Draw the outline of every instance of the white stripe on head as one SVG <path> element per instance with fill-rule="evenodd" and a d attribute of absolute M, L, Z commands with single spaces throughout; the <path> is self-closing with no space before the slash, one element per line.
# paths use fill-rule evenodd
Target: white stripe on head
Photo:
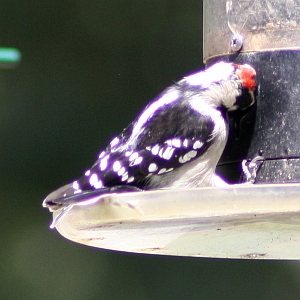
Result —
<path fill-rule="evenodd" d="M 233 74 L 234 72 L 234 67 L 231 63 L 219 62 L 210 67 L 206 70 L 203 72 L 199 72 L 186 77 L 182 80 L 189 84 L 195 86 L 200 86 L 204 88 L 208 88 L 211 84 L 211 83 L 229 79 Z"/>

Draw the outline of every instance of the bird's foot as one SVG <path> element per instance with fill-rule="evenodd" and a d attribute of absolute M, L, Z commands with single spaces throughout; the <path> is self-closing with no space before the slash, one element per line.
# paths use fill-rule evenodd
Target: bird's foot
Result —
<path fill-rule="evenodd" d="M 254 184 L 255 181 L 257 176 L 257 172 L 262 165 L 265 159 L 263 156 L 257 156 L 254 158 L 249 162 L 247 160 L 243 160 L 242 163 L 242 168 L 243 172 L 246 177 L 246 183 Z"/>

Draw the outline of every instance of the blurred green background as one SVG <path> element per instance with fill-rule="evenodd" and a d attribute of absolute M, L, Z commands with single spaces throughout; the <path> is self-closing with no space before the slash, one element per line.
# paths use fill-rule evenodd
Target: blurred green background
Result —
<path fill-rule="evenodd" d="M 0 91 L 1 189 L 1 272 L 0 299 L 114 299 L 296 299 L 300 296 L 300 270 L 298 262 L 222 260 L 137 255 L 113 252 L 91 248 L 68 241 L 49 228 L 51 214 L 41 207 L 42 200 L 49 192 L 78 177 L 93 164 L 100 149 L 105 147 L 108 140 L 123 129 L 146 103 L 168 85 L 181 77 L 202 67 L 202 2 L 197 0 L 110 1 L 106 0 L 48 0 L 40 1 L 0 0 L 0 47 L 17 47 L 22 53 L 22 61 L 17 69 L 0 69 Z"/>

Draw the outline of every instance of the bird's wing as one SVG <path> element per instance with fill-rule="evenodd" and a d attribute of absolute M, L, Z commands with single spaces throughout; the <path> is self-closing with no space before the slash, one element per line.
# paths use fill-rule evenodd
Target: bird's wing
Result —
<path fill-rule="evenodd" d="M 109 147 L 101 154 L 99 159 L 90 171 L 98 174 L 102 181 L 103 186 L 107 187 L 116 185 L 129 184 L 139 187 L 144 188 L 144 180 L 152 175 L 161 175 L 167 170 L 170 172 L 183 165 L 198 158 L 205 153 L 214 141 L 214 131 L 215 125 L 210 117 L 193 109 L 190 105 L 186 95 L 181 91 L 176 93 L 176 101 L 163 105 L 150 114 L 152 102 L 130 126 L 129 129 L 125 129 L 122 135 L 114 139 Z"/>
<path fill-rule="evenodd" d="M 205 153 L 214 141 L 214 124 L 209 116 L 200 113 L 191 108 L 184 93 L 176 91 L 173 101 L 167 104 L 163 103 L 161 107 L 152 112 L 151 105 L 157 103 L 161 98 L 149 104 L 141 114 L 129 127 L 125 129 L 121 135 L 113 139 L 105 151 L 101 152 L 98 159 L 91 169 L 87 171 L 83 177 L 73 183 L 68 190 L 64 193 L 51 200 L 52 205 L 59 202 L 70 203 L 85 201 L 91 197 L 117 192 L 147 189 L 147 183 L 152 175 L 162 175 L 166 173 L 172 172 L 184 165 L 195 160 Z M 166 97 L 164 92 L 160 97 Z"/>

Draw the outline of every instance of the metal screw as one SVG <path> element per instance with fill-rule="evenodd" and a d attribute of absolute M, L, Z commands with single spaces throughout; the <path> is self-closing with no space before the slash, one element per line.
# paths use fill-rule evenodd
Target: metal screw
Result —
<path fill-rule="evenodd" d="M 233 52 L 237 52 L 242 49 L 243 43 L 243 37 L 239 34 L 234 34 L 231 38 L 230 43 L 230 47 Z"/>

